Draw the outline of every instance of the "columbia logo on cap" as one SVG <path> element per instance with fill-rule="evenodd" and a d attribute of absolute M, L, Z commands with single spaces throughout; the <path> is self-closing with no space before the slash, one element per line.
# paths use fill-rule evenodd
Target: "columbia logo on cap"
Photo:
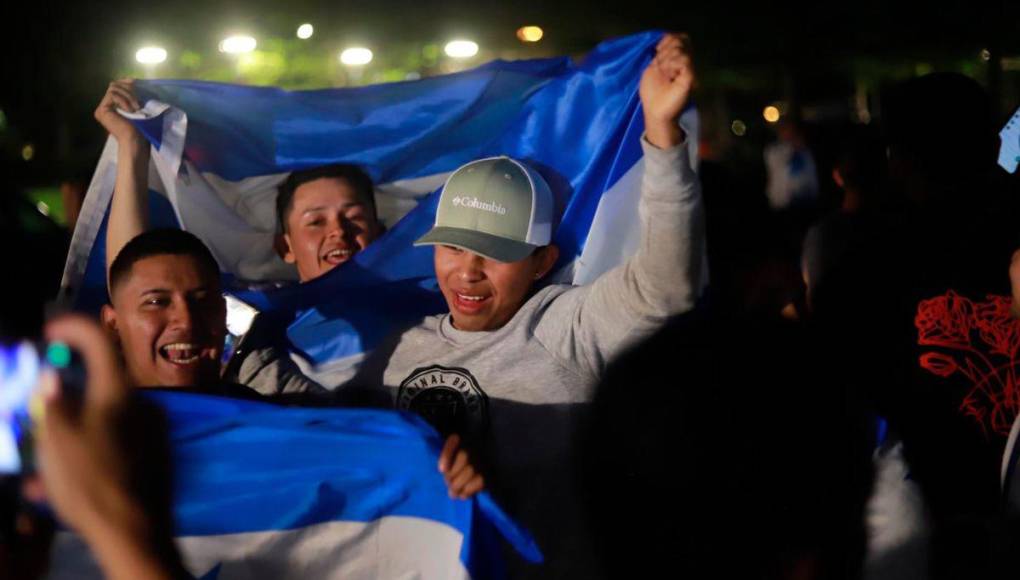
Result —
<path fill-rule="evenodd" d="M 477 209 L 501 215 L 505 215 L 509 212 L 504 206 L 494 202 L 484 202 L 472 197 L 462 196 L 452 198 L 451 203 L 457 207 L 463 207 Z"/>

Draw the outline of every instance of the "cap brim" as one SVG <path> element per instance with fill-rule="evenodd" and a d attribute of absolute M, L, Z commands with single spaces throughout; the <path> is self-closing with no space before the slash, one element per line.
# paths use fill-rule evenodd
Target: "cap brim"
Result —
<path fill-rule="evenodd" d="M 477 231 L 458 228 L 436 226 L 425 235 L 414 242 L 414 246 L 429 245 L 448 245 L 460 248 L 500 262 L 515 262 L 523 259 L 530 255 L 537 247 L 526 243 L 508 239 Z"/>

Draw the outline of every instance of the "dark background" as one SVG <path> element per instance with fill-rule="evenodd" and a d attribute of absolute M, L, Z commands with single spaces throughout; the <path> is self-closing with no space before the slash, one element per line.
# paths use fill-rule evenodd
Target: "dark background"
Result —
<path fill-rule="evenodd" d="M 555 54 L 581 55 L 603 39 L 653 28 L 685 30 L 693 36 L 703 83 L 702 101 L 710 119 L 705 130 L 717 132 L 723 141 L 732 119 L 742 118 L 750 141 L 768 139 L 760 110 L 775 100 L 807 108 L 806 119 L 822 125 L 852 118 L 853 99 L 866 95 L 874 115 L 875 98 L 884 83 L 932 70 L 956 70 L 977 78 L 994 94 L 1004 117 L 1017 105 L 1020 78 L 1020 28 L 1020 3 L 1007 1 L 889 2 L 876 0 L 836 3 L 743 2 L 711 1 L 677 3 L 631 0 L 616 3 L 554 2 L 518 2 L 395 0 L 375 2 L 291 0 L 136 2 L 114 0 L 103 2 L 9 2 L 3 10 L 0 105 L 5 121 L 0 127 L 0 157 L 7 184 L 40 186 L 54 184 L 66 174 L 87 173 L 97 157 L 104 137 L 90 116 L 109 79 L 132 69 L 134 51 L 143 43 L 156 41 L 173 53 L 186 49 L 215 54 L 217 42 L 232 30 L 243 29 L 258 37 L 292 38 L 297 24 L 308 21 L 316 26 L 315 40 L 326 54 L 331 39 L 357 39 L 385 52 L 387 47 L 442 42 L 453 36 L 468 36 L 498 56 L 521 57 Z M 543 26 L 546 37 L 535 46 L 524 46 L 514 37 L 517 27 L 527 24 Z M 24 144 L 33 145 L 32 161 L 22 159 Z"/>

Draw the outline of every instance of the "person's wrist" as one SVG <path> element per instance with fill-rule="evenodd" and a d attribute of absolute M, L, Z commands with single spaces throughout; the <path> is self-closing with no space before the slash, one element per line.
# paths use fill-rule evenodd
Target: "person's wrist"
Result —
<path fill-rule="evenodd" d="M 143 533 L 148 527 L 148 522 L 143 510 L 123 491 L 113 486 L 102 486 L 107 488 L 96 493 L 92 502 L 71 522 L 76 528 L 78 533 L 91 543 L 102 545 L 119 541 L 122 536 L 136 536 Z"/>
<path fill-rule="evenodd" d="M 111 579 L 151 580 L 178 577 L 183 570 L 174 542 L 172 529 L 157 525 L 141 503 L 113 478 L 101 483 L 94 491 L 93 500 L 85 503 L 86 510 L 78 513 L 69 523 L 87 543 L 107 577 Z"/>
<path fill-rule="evenodd" d="M 646 139 L 654 146 L 661 149 L 666 149 L 674 147 L 680 144 L 684 141 L 684 133 L 675 119 L 660 119 L 646 115 L 645 120 L 645 129 Z"/>
<path fill-rule="evenodd" d="M 173 562 L 168 562 L 161 557 L 152 540 L 145 533 L 133 535 L 124 532 L 112 531 L 105 542 L 98 545 L 90 544 L 98 562 L 106 577 L 112 580 L 153 580 L 173 577 L 173 572 L 178 566 Z"/>
<path fill-rule="evenodd" d="M 157 547 L 158 539 L 154 536 L 158 531 L 152 529 L 150 522 L 139 507 L 125 497 L 111 498 L 108 513 L 99 514 L 79 530 L 96 556 L 97 560 L 108 578 L 151 578 L 164 577 L 168 566 L 163 560 Z"/>
<path fill-rule="evenodd" d="M 117 136 L 118 145 L 124 152 L 134 155 L 145 154 L 148 150 L 148 142 L 137 130 L 133 130 L 126 134 Z"/>

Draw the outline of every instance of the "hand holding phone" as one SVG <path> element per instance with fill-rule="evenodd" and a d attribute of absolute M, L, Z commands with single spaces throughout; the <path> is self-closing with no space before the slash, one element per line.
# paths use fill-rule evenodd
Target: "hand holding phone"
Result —
<path fill-rule="evenodd" d="M 143 404 L 143 399 L 131 397 L 131 386 L 118 360 L 113 343 L 95 321 L 81 316 L 64 316 L 46 324 L 46 338 L 53 344 L 67 345 L 68 353 L 79 352 L 88 376 L 82 391 L 61 383 L 74 378 L 53 368 L 42 368 L 37 389 L 42 412 L 34 414 L 36 423 L 34 431 L 38 454 L 38 472 L 44 486 L 46 499 L 64 524 L 83 536 L 107 577 L 150 579 L 182 577 L 185 573 L 175 547 L 170 506 L 172 479 L 167 469 L 170 453 L 162 414 L 147 412 L 157 408 Z"/>

